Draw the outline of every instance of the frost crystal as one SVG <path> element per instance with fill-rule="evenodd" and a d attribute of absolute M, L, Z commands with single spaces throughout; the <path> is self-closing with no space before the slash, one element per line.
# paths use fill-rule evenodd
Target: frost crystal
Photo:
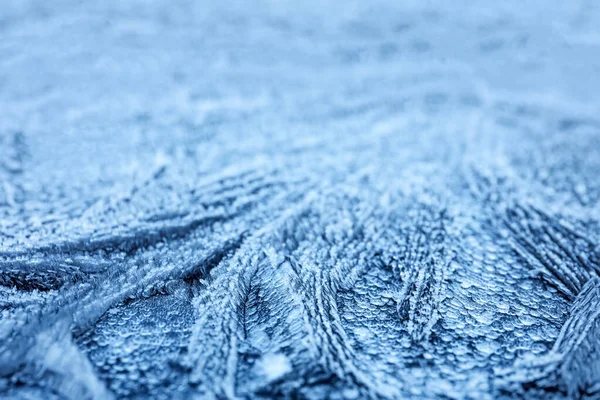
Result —
<path fill-rule="evenodd" d="M 549 5 L 530 0 L 491 2 L 394 1 L 206 2 L 60 0 L 51 2 L 0 1 L 0 399 L 530 399 L 600 399 L 600 8 L 591 1 L 572 1 Z"/>

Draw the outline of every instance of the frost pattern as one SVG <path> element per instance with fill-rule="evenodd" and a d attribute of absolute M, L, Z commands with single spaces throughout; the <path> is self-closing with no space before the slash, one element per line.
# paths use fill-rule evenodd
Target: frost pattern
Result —
<path fill-rule="evenodd" d="M 435 1 L 371 2 L 235 2 L 79 2 L 66 0 L 44 4 L 26 1 L 0 3 L 0 352 L 0 399 L 241 399 L 260 398 L 325 399 L 592 399 L 600 397 L 600 127 L 598 93 L 600 86 L 600 7 L 583 0 L 548 7 L 533 0 L 453 4 Z"/>

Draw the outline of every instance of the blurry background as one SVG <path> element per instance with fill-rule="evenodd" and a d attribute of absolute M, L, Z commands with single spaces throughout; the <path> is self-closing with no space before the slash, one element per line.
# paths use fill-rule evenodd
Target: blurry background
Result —
<path fill-rule="evenodd" d="M 348 129 L 355 129 L 375 143 L 380 130 L 404 131 L 403 113 L 416 120 L 415 112 L 423 114 L 423 123 L 435 123 L 435 129 L 455 143 L 460 140 L 453 131 L 470 132 L 498 122 L 505 128 L 509 118 L 517 119 L 517 124 L 530 123 L 528 117 L 499 115 L 509 108 L 537 107 L 550 118 L 561 112 L 572 118 L 596 118 L 600 83 L 600 7 L 595 1 L 573 1 L 550 5 L 543 1 L 463 2 L 408 1 L 394 2 L 265 1 L 253 2 L 134 1 L 62 2 L 6 1 L 0 8 L 0 122 L 3 161 L 15 151 L 13 134 L 23 135 L 20 146 L 27 149 L 31 162 L 21 173 L 36 179 L 3 192 L 4 203 L 14 196 L 24 199 L 23 208 L 73 207 L 147 171 L 157 160 L 172 159 L 186 152 L 196 154 L 201 167 L 240 159 L 251 162 L 266 153 L 283 151 L 280 145 L 291 147 L 336 136 L 340 145 L 350 141 Z"/>

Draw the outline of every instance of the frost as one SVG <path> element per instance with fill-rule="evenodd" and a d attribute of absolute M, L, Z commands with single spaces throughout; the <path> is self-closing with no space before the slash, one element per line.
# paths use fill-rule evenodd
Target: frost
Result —
<path fill-rule="evenodd" d="M 272 399 L 592 399 L 600 397 L 600 126 L 598 94 L 600 87 L 600 14 L 593 2 L 573 1 L 546 8 L 534 1 L 444 3 L 440 1 L 309 2 L 122 2 L 110 0 L 94 4 L 66 0 L 44 4 L 24 1 L 0 3 L 0 399 Z"/>
<path fill-rule="evenodd" d="M 280 355 L 267 355 L 263 357 L 260 361 L 261 366 L 266 377 L 270 381 L 280 378 L 287 373 L 291 371 L 291 366 L 288 359 L 284 355 L 278 354 Z"/>

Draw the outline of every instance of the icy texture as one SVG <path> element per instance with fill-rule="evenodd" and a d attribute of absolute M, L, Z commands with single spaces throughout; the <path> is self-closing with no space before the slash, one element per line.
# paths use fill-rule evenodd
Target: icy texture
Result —
<path fill-rule="evenodd" d="M 600 7 L 593 1 L 423 2 L 281 2 L 0 1 L 0 399 L 183 398 L 430 399 L 599 399 L 600 395 Z"/>

